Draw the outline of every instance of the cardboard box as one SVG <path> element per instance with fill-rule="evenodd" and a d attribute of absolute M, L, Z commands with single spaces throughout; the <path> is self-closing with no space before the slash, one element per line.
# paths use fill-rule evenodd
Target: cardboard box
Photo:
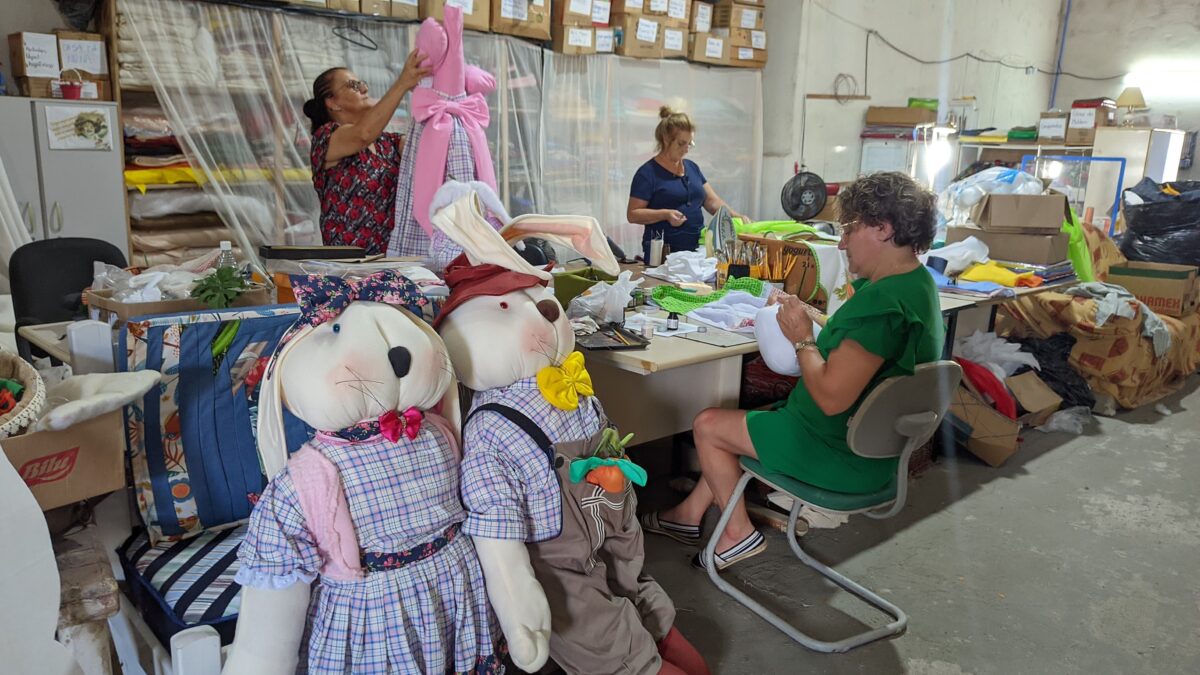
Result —
<path fill-rule="evenodd" d="M 648 11 L 650 0 L 611 0 L 611 14 L 649 15 Z"/>
<path fill-rule="evenodd" d="M 594 28 L 594 34 L 596 53 L 601 54 L 611 54 L 615 53 L 615 29 L 611 27 Z"/>
<path fill-rule="evenodd" d="M 971 221 L 983 230 L 998 232 L 1012 232 L 1032 234 L 1053 234 L 1059 232 L 1065 219 L 1069 217 L 1069 207 L 1065 195 L 1057 193 L 1038 195 L 988 194 L 971 209 Z"/>
<path fill-rule="evenodd" d="M 1038 128 L 1038 135 L 1037 139 L 1038 143 L 1061 143 L 1065 141 L 1069 117 L 1069 113 L 1065 112 L 1043 112 L 1040 117 Z"/>
<path fill-rule="evenodd" d="M 63 98 L 60 85 L 62 80 L 58 78 L 40 78 L 16 77 L 17 88 L 20 95 L 32 98 Z M 108 101 L 113 100 L 111 85 L 108 80 L 84 80 L 81 95 L 81 100 L 99 100 Z"/>
<path fill-rule="evenodd" d="M 767 48 L 767 34 L 765 30 L 756 30 L 736 28 L 714 28 L 711 32 L 715 35 L 726 38 L 732 48 L 742 47 L 765 51 Z"/>
<path fill-rule="evenodd" d="M 596 53 L 595 36 L 596 29 L 590 27 L 553 25 L 551 29 L 552 35 L 552 50 L 557 53 L 568 55 L 588 55 Z"/>
<path fill-rule="evenodd" d="M 592 26 L 592 0 L 555 0 L 553 4 L 553 25 L 558 26 L 573 26 L 588 27 Z"/>
<path fill-rule="evenodd" d="M 690 0 L 668 0 L 667 13 L 663 20 L 668 27 L 677 28 L 687 32 L 690 28 L 691 4 Z"/>
<path fill-rule="evenodd" d="M 668 16 L 670 0 L 645 0 L 643 4 L 643 12 L 647 15 L 659 17 L 664 17 Z"/>
<path fill-rule="evenodd" d="M 491 0 L 491 31 L 497 33 L 511 35 L 542 41 L 551 40 L 550 20 L 551 16 L 549 0 L 525 0 L 521 2 L 512 2 L 508 0 Z"/>
<path fill-rule="evenodd" d="M 360 0 L 327 0 L 326 4 L 328 9 L 352 12 L 357 13 L 361 12 L 361 4 Z"/>
<path fill-rule="evenodd" d="M 703 0 L 694 0 L 692 6 L 689 28 L 691 32 L 706 33 L 710 32 L 712 28 L 713 5 Z"/>
<path fill-rule="evenodd" d="M 612 4 L 610 0 L 592 0 L 592 23 L 593 27 L 610 27 L 612 12 Z"/>
<path fill-rule="evenodd" d="M 758 6 L 731 2 L 720 2 L 714 7 L 713 22 L 713 27 L 752 29 L 764 29 L 764 9 Z"/>
<path fill-rule="evenodd" d="M 1065 140 L 1067 145 L 1093 145 L 1095 137 L 1095 128 L 1103 126 L 1113 126 L 1116 122 L 1116 113 L 1115 104 L 1107 104 L 1096 107 L 1090 106 L 1072 107 L 1069 114 Z"/>
<path fill-rule="evenodd" d="M 391 0 L 391 11 L 390 16 L 395 19 L 409 21 L 418 21 L 420 16 L 418 0 Z"/>
<path fill-rule="evenodd" d="M 646 15 L 613 14 L 613 20 L 615 51 L 618 55 L 640 58 L 653 59 L 662 58 L 663 52 L 664 27 L 661 21 Z"/>
<path fill-rule="evenodd" d="M 490 0 L 420 0 L 419 11 L 419 18 L 423 20 L 431 17 L 441 22 L 444 17 L 444 9 L 446 5 L 456 6 L 463 10 L 464 28 L 482 32 L 488 32 L 490 24 Z"/>
<path fill-rule="evenodd" d="M 767 59 L 767 54 L 766 50 L 758 50 L 746 47 L 739 47 L 729 46 L 729 64 L 736 67 L 747 68 L 755 68 L 760 69 L 766 66 Z"/>
<path fill-rule="evenodd" d="M 666 26 L 662 30 L 662 58 L 686 58 L 688 55 L 688 41 L 689 33 L 686 29 L 682 28 Z"/>
<path fill-rule="evenodd" d="M 689 46 L 688 61 L 713 65 L 728 65 L 729 61 L 728 43 L 723 39 L 708 33 L 692 33 L 689 38 Z"/>
<path fill-rule="evenodd" d="M 360 0 L 360 13 L 367 15 L 376 16 L 390 17 L 392 9 L 390 0 Z"/>
<path fill-rule="evenodd" d="M 198 300 L 191 298 L 138 303 L 126 303 L 113 300 L 111 290 L 94 291 L 89 289 L 84 292 L 84 302 L 89 308 L 89 318 L 104 321 L 116 327 L 121 325 L 136 317 L 204 310 L 208 307 Z M 234 300 L 233 307 L 244 307 L 274 304 L 271 294 L 266 287 L 252 287 Z"/>
<path fill-rule="evenodd" d="M 937 117 L 937 112 L 923 108 L 919 108 L 892 106 L 868 106 L 865 122 L 868 125 L 891 126 L 903 126 L 914 127 L 919 125 L 936 123 Z"/>
<path fill-rule="evenodd" d="M 959 386 L 954 392 L 949 410 L 945 420 L 952 430 L 956 443 L 969 451 L 991 466 L 999 467 L 1018 450 L 1020 423 L 996 411 L 991 405 L 974 394 L 964 386 Z"/>
<path fill-rule="evenodd" d="M 58 42 L 60 68 L 64 70 L 73 69 L 86 79 L 101 81 L 109 80 L 108 58 L 104 38 L 101 34 L 58 29 L 54 31 Z"/>
<path fill-rule="evenodd" d="M 947 228 L 946 244 L 956 243 L 973 235 L 988 245 L 990 258 L 1012 262 L 1021 262 L 1040 265 L 1056 264 L 1067 259 L 1068 235 L 1063 233 L 1047 235 L 987 231 L 973 227 L 960 226 Z"/>
<path fill-rule="evenodd" d="M 52 78 L 59 77 L 61 70 L 57 40 L 56 36 L 52 34 L 28 32 L 19 32 L 8 35 L 11 73 L 13 77 L 25 77 Z"/>
<path fill-rule="evenodd" d="M 66 430 L 29 433 L 0 441 L 4 453 L 27 485 L 44 511 L 121 489 L 126 485 L 124 462 L 126 442 L 123 412 L 118 410 L 80 423 Z"/>
<path fill-rule="evenodd" d="M 1031 426 L 1040 426 L 1046 422 L 1050 416 L 1062 406 L 1063 399 L 1057 394 L 1032 370 L 1021 374 L 1006 378 L 1005 383 L 1013 395 L 1020 408 L 1027 412 L 1018 419 L 1021 423 Z"/>
<path fill-rule="evenodd" d="M 1122 286 L 1156 313 L 1179 318 L 1195 313 L 1200 302 L 1200 289 L 1197 285 L 1197 266 L 1131 261 L 1110 267 L 1107 278 L 1108 283 Z"/>

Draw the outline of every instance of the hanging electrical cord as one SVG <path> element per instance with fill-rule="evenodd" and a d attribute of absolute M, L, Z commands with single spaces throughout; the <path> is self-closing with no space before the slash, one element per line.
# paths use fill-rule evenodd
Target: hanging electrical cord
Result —
<path fill-rule="evenodd" d="M 857 80 L 854 76 L 847 73 L 839 73 L 835 78 L 833 85 L 833 93 L 839 104 L 845 104 L 858 94 L 858 85 Z M 842 91 L 843 87 L 848 87 L 850 92 L 846 93 Z"/>
<path fill-rule="evenodd" d="M 868 39 L 874 37 L 882 42 L 892 50 L 913 61 L 925 65 L 938 65 L 967 59 L 982 63 L 995 64 L 1009 69 L 1026 71 L 1032 68 L 1036 72 L 1052 76 L 1061 75 L 1089 81 L 1106 81 L 1124 78 L 1128 73 L 1102 77 L 1086 76 L 1058 69 L 1048 70 L 1032 65 L 1016 65 L 1007 63 L 1000 59 L 995 59 L 979 56 L 971 52 L 965 52 L 955 56 L 943 59 L 922 59 L 902 49 L 891 42 L 877 30 L 863 25 L 849 19 L 832 10 L 817 0 L 813 0 L 813 4 L 820 8 L 830 15 L 867 33 Z"/>

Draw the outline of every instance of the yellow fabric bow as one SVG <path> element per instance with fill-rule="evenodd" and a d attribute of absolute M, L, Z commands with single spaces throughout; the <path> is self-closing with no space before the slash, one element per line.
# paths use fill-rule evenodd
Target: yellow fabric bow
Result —
<path fill-rule="evenodd" d="M 584 358 L 581 352 L 575 351 L 566 357 L 561 366 L 548 366 L 540 370 L 537 375 L 537 383 L 539 391 L 547 401 L 557 408 L 565 410 L 574 410 L 578 408 L 580 396 L 592 396 L 594 392 L 591 378 L 584 366 Z"/>

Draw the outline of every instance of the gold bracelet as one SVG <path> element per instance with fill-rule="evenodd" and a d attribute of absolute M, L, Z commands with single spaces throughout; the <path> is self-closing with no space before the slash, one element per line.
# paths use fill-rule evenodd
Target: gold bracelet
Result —
<path fill-rule="evenodd" d="M 794 343 L 794 347 L 796 352 L 798 353 L 805 348 L 810 347 L 816 348 L 818 346 L 816 341 L 810 339 L 808 340 L 804 340 Z"/>

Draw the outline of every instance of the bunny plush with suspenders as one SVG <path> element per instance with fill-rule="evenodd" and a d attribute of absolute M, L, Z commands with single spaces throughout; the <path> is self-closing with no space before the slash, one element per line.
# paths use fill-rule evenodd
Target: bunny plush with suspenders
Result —
<path fill-rule="evenodd" d="M 239 552 L 238 583 L 243 585 L 239 621 L 226 673 L 502 673 L 502 636 L 489 604 L 483 574 L 470 538 L 459 532 L 466 515 L 460 500 L 457 384 L 442 340 L 420 316 L 427 301 L 410 280 L 391 270 L 351 282 L 337 277 L 293 277 L 292 285 L 303 312 L 267 366 L 258 422 L 258 441 L 265 472 L 272 477 L 256 505 Z M 291 457 L 287 457 L 282 407 L 317 430 L 315 436 Z"/>
<path fill-rule="evenodd" d="M 603 271 L 617 275 L 618 265 L 597 222 L 591 217 L 526 215 L 514 218 L 498 233 L 484 217 L 485 187 L 449 182 L 439 192 L 431 222 L 466 252 L 445 269 L 450 296 L 433 324 L 445 342 L 459 379 L 475 393 L 463 430 L 462 490 L 468 514 L 462 529 L 475 542 L 493 606 L 508 642 L 515 665 L 533 673 L 550 658 L 569 673 L 708 673 L 702 658 L 674 627 L 675 608 L 665 591 L 643 569 L 643 535 L 637 519 L 633 481 L 644 485 L 646 473 L 629 460 L 594 393 L 566 313 L 547 287 L 550 273 L 530 266 L 512 247 L 532 235 L 575 249 Z"/>

